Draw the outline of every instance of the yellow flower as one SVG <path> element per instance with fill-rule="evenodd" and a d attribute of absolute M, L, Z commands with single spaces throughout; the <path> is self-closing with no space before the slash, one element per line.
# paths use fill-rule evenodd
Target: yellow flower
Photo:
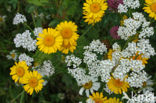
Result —
<path fill-rule="evenodd" d="M 120 22 L 120 25 L 123 26 L 124 24 L 124 20 L 128 19 L 128 18 L 125 14 Z"/>
<path fill-rule="evenodd" d="M 15 65 L 9 69 L 11 70 L 10 75 L 11 75 L 13 80 L 16 82 L 20 81 L 18 82 L 21 83 L 21 81 L 26 73 L 28 72 L 28 67 L 25 61 L 21 61 L 17 63 L 15 61 Z"/>
<path fill-rule="evenodd" d="M 150 58 L 145 58 L 141 56 L 144 54 L 139 54 L 139 52 L 137 52 L 135 56 L 132 57 L 133 60 L 141 60 L 143 65 L 147 64 L 148 62 L 146 61 Z"/>
<path fill-rule="evenodd" d="M 109 49 L 109 51 L 107 55 L 108 59 L 112 60 L 112 53 L 115 52 L 111 49 Z"/>
<path fill-rule="evenodd" d="M 76 24 L 70 21 L 69 22 L 65 21 L 66 22 L 61 22 L 61 23 L 57 25 L 56 29 L 58 29 L 56 30 L 60 32 L 59 33 L 63 38 L 63 45 L 68 45 L 70 42 L 70 46 L 71 45 L 77 40 L 79 36 L 76 32 L 77 32 L 77 25 L 74 25 Z"/>
<path fill-rule="evenodd" d="M 120 79 L 114 79 L 112 76 L 111 78 L 108 82 L 107 84 L 109 89 L 116 94 L 122 94 L 122 92 L 127 92 L 127 88 L 129 88 L 129 86 L 128 82 L 124 81 L 126 80 L 121 81 Z"/>
<path fill-rule="evenodd" d="M 84 8 L 83 6 L 83 14 L 86 15 L 82 18 L 85 18 L 85 22 L 88 22 L 88 24 L 93 24 L 93 25 L 97 22 L 101 21 L 102 18 L 104 14 L 106 9 L 107 9 L 108 6 L 106 2 L 105 1 L 107 0 L 86 0 L 86 3 L 83 4 Z"/>
<path fill-rule="evenodd" d="M 60 49 L 61 52 L 62 50 L 62 53 L 67 54 L 68 54 L 69 51 L 73 53 L 76 48 L 77 44 L 76 42 L 71 43 L 73 44 L 68 43 L 66 46 L 63 42 L 63 44 Z"/>
<path fill-rule="evenodd" d="M 32 71 L 34 72 L 28 72 L 24 77 L 22 80 L 22 83 L 25 84 L 23 87 L 25 91 L 31 95 L 32 95 L 33 91 L 35 90 L 37 93 L 42 89 L 44 80 L 43 80 L 41 75 L 36 71 Z"/>
<path fill-rule="evenodd" d="M 58 48 L 59 50 L 61 46 L 63 41 L 62 36 L 59 35 L 59 32 L 54 29 L 50 28 L 46 29 L 45 30 L 44 28 L 43 33 L 39 33 L 39 37 L 36 39 L 38 40 L 36 44 L 38 45 L 38 47 L 40 50 L 41 51 L 48 54 L 57 52 Z"/>
<path fill-rule="evenodd" d="M 122 103 L 120 100 L 115 97 L 114 98 L 110 98 L 105 102 L 103 103 Z"/>
<path fill-rule="evenodd" d="M 107 99 L 107 97 L 105 97 L 104 98 L 103 93 L 95 92 L 97 93 L 93 93 L 91 97 L 90 95 L 89 98 L 90 98 L 96 103 L 104 103 Z"/>
<path fill-rule="evenodd" d="M 145 0 L 145 7 L 143 8 L 145 12 L 147 12 L 152 19 L 153 17 L 156 21 L 156 0 Z"/>

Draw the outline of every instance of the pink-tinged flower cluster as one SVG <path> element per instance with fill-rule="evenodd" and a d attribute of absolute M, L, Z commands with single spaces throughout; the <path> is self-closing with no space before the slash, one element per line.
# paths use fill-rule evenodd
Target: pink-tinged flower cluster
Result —
<path fill-rule="evenodd" d="M 119 37 L 117 32 L 119 28 L 118 26 L 115 26 L 111 28 L 110 31 L 110 35 L 115 39 L 120 39 L 120 35 Z"/>
<path fill-rule="evenodd" d="M 107 3 L 108 1 L 108 6 L 110 9 L 117 10 L 119 4 L 123 4 L 123 0 L 108 0 Z"/>

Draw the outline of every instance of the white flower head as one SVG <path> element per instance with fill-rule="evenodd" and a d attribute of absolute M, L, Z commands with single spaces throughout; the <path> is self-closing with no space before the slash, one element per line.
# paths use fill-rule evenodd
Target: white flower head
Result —
<path fill-rule="evenodd" d="M 134 87 L 139 88 L 140 87 L 141 88 L 142 87 L 144 82 L 147 81 L 148 77 L 147 78 L 147 73 L 145 71 L 141 71 L 137 73 L 133 72 L 129 74 L 131 75 L 125 80 L 129 83 L 130 87 Z"/>
<path fill-rule="evenodd" d="M 9 60 L 12 59 L 15 61 L 17 60 L 17 54 L 15 50 L 13 50 L 9 53 L 10 54 L 6 56 Z"/>
<path fill-rule="evenodd" d="M 35 51 L 37 46 L 36 45 L 36 40 L 34 40 L 31 38 L 31 34 L 29 30 L 27 30 L 21 34 L 19 32 L 14 39 L 14 43 L 17 48 L 20 47 L 22 47 L 28 50 L 29 51 Z"/>
<path fill-rule="evenodd" d="M 82 62 L 83 61 L 79 58 L 74 56 L 75 55 L 69 55 L 71 56 L 66 56 L 65 62 L 65 64 L 66 62 L 68 67 L 72 66 L 74 68 L 80 67 L 79 66 Z"/>
<path fill-rule="evenodd" d="M 98 81 L 98 79 L 90 76 L 86 76 L 87 80 L 86 83 L 82 84 L 82 86 L 79 92 L 80 95 L 82 95 L 85 90 L 85 92 L 87 97 L 89 97 L 89 94 L 95 92 L 93 91 L 97 91 L 100 87 L 100 83 L 96 81 Z"/>
<path fill-rule="evenodd" d="M 90 44 L 89 46 L 85 46 L 84 48 L 86 51 L 93 52 L 97 53 L 102 55 L 104 52 L 107 52 L 106 44 L 105 46 L 104 43 L 101 43 L 100 40 L 93 40 Z"/>
<path fill-rule="evenodd" d="M 54 74 L 55 72 L 54 66 L 52 64 L 50 60 L 45 61 L 43 62 L 43 66 L 42 66 L 37 70 L 43 77 L 46 76 L 48 77 Z"/>
<path fill-rule="evenodd" d="M 17 13 L 13 20 L 13 24 L 16 25 L 20 23 L 22 23 L 27 22 L 26 17 L 23 15 L 19 13 Z"/>
<path fill-rule="evenodd" d="M 19 57 L 19 61 L 25 61 L 28 66 L 31 66 L 33 61 L 35 60 L 24 53 L 22 54 L 20 54 Z"/>
<path fill-rule="evenodd" d="M 37 36 L 38 36 L 39 33 L 42 33 L 43 29 L 42 27 L 38 27 L 34 29 L 34 35 Z"/>
<path fill-rule="evenodd" d="M 121 13 L 126 13 L 130 7 L 131 10 L 132 9 L 136 9 L 140 7 L 140 3 L 139 0 L 123 0 L 123 4 L 119 4 L 118 8 L 118 12 Z"/>

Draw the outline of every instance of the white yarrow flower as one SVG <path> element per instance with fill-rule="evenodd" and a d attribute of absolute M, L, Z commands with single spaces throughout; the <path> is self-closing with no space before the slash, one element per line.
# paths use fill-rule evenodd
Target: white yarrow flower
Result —
<path fill-rule="evenodd" d="M 25 61 L 28 66 L 31 66 L 33 61 L 35 60 L 24 53 L 22 54 L 20 54 L 19 57 L 19 61 Z"/>
<path fill-rule="evenodd" d="M 54 74 L 55 72 L 54 66 L 52 64 L 50 60 L 45 61 L 43 62 L 43 66 L 42 66 L 37 70 L 43 77 L 46 76 L 48 77 Z"/>
<path fill-rule="evenodd" d="M 23 15 L 19 13 L 17 13 L 13 20 L 13 24 L 16 25 L 20 23 L 22 23 L 27 22 L 26 17 Z"/>
<path fill-rule="evenodd" d="M 31 38 L 31 34 L 29 30 L 27 30 L 21 34 L 19 32 L 14 39 L 14 43 L 17 48 L 19 47 L 23 47 L 24 48 L 29 50 L 27 51 L 35 51 L 37 47 L 36 44 L 36 40 L 34 40 Z"/>

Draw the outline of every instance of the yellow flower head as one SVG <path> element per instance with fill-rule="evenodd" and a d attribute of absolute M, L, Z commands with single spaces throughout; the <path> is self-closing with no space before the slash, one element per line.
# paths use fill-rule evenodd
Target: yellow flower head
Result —
<path fill-rule="evenodd" d="M 93 93 L 91 97 L 90 95 L 89 98 L 90 98 L 96 103 L 104 103 L 107 99 L 107 97 L 105 97 L 104 98 L 103 93 L 95 92 L 97 93 Z"/>
<path fill-rule="evenodd" d="M 110 98 L 105 102 L 103 103 L 122 103 L 120 100 L 115 97 L 114 98 Z"/>
<path fill-rule="evenodd" d="M 62 50 L 62 53 L 67 54 L 68 54 L 69 51 L 73 53 L 76 48 L 77 44 L 76 42 L 73 42 L 73 44 L 68 43 L 67 45 L 63 43 L 63 44 L 60 49 L 61 52 Z"/>
<path fill-rule="evenodd" d="M 38 45 L 38 47 L 40 50 L 41 51 L 48 54 L 57 52 L 58 48 L 59 50 L 61 46 L 63 41 L 62 36 L 59 35 L 59 32 L 54 29 L 50 28 L 46 29 L 43 29 L 43 33 L 39 33 L 39 37 L 36 39 L 38 40 L 36 44 Z"/>
<path fill-rule="evenodd" d="M 77 32 L 77 25 L 74 25 L 76 24 L 70 21 L 69 22 L 65 21 L 66 22 L 61 22 L 61 23 L 57 25 L 56 29 L 58 29 L 56 30 L 60 32 L 59 33 L 63 38 L 63 45 L 67 45 L 65 46 L 69 45 L 69 42 L 71 46 L 76 40 L 77 40 L 79 36 L 76 32 Z"/>
<path fill-rule="evenodd" d="M 32 95 L 33 91 L 35 90 L 37 93 L 42 89 L 44 80 L 43 80 L 41 75 L 36 71 L 32 71 L 34 72 L 28 72 L 24 77 L 22 80 L 22 83 L 25 84 L 23 87 L 25 91 L 31 95 Z"/>
<path fill-rule="evenodd" d="M 10 75 L 12 75 L 12 79 L 16 82 L 20 81 L 18 82 L 21 83 L 21 81 L 26 73 L 28 72 L 28 67 L 25 61 L 21 61 L 17 63 L 15 61 L 15 65 L 9 69 L 11 70 Z"/>
<path fill-rule="evenodd" d="M 145 0 L 145 7 L 143 8 L 145 12 L 147 12 L 152 19 L 153 17 L 156 21 L 156 0 Z"/>
<path fill-rule="evenodd" d="M 83 6 L 83 13 L 85 16 L 84 15 L 85 21 L 86 22 L 88 22 L 88 24 L 93 24 L 93 25 L 97 22 L 101 21 L 102 18 L 104 14 L 106 9 L 107 9 L 108 6 L 106 2 L 105 1 L 107 0 L 86 0 L 86 3 L 83 4 L 84 8 Z"/>
<path fill-rule="evenodd" d="M 141 60 L 143 65 L 147 64 L 148 62 L 146 61 L 150 58 L 145 58 L 141 56 L 144 54 L 139 54 L 139 52 L 137 52 L 135 56 L 132 57 L 133 60 Z"/>
<path fill-rule="evenodd" d="M 121 81 L 120 79 L 116 79 L 112 77 L 111 78 L 108 82 L 107 84 L 109 89 L 116 94 L 122 94 L 122 92 L 127 92 L 127 88 L 129 88 L 129 86 L 128 82 L 124 81 L 126 80 Z"/>

